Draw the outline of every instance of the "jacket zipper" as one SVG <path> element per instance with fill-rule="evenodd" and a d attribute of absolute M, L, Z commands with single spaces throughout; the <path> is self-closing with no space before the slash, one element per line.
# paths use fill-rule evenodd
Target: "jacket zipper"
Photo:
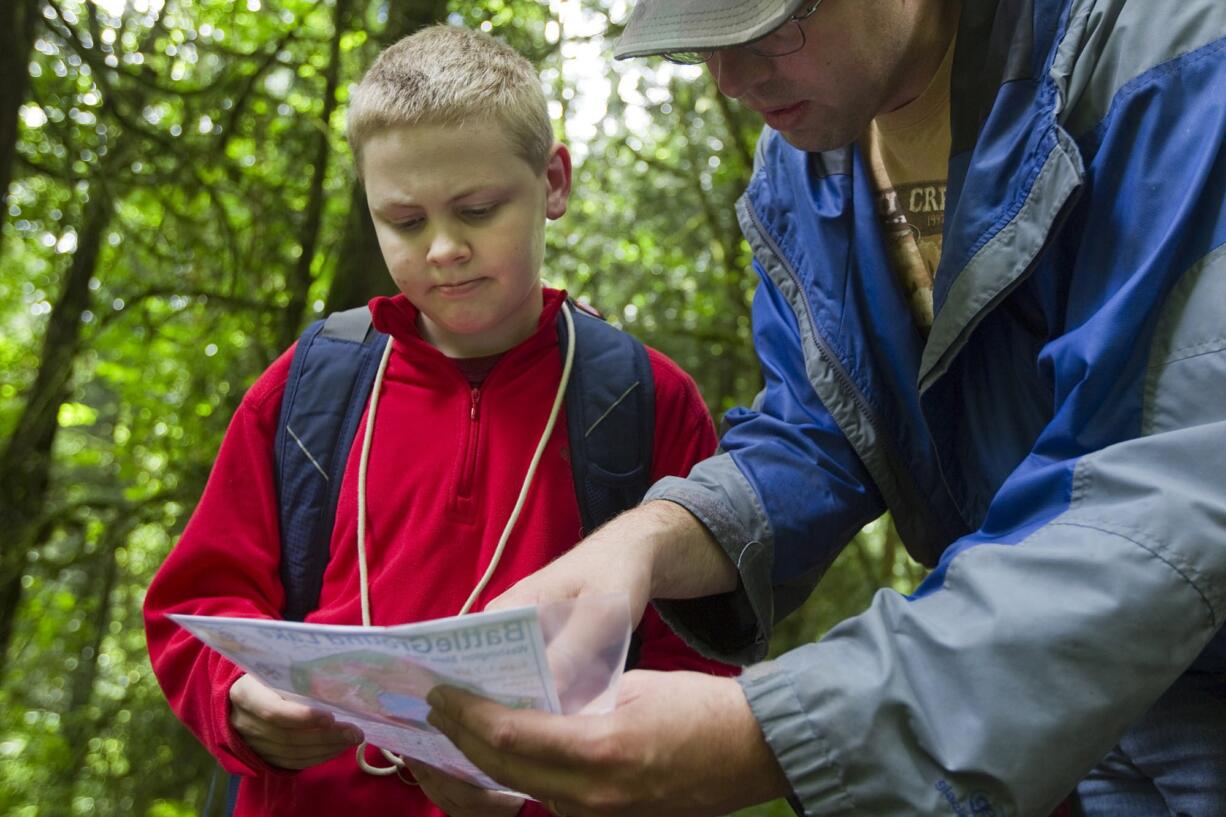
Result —
<path fill-rule="evenodd" d="M 876 416 L 842 364 L 819 331 L 814 320 L 811 308 L 805 308 L 805 315 L 820 353 L 830 364 L 843 391 L 851 396 L 856 406 L 865 418 L 879 439 L 888 439 L 881 432 Z M 805 301 L 807 305 L 808 300 L 799 277 L 761 221 L 755 209 L 747 204 L 746 209 L 759 233 L 796 287 L 797 292 Z"/>
<path fill-rule="evenodd" d="M 479 432 L 480 415 L 479 411 L 481 392 L 481 388 L 472 388 L 470 392 L 469 421 L 467 425 L 462 456 L 460 475 L 455 496 L 467 498 L 471 495 L 473 479 L 476 466 Z"/>
<path fill-rule="evenodd" d="M 1054 242 L 1083 193 L 1084 185 L 1079 182 L 1076 189 L 1070 192 L 1062 204 L 1059 211 L 1046 230 L 1043 242 L 1027 263 L 1026 267 L 1004 288 L 980 308 L 975 313 L 960 330 L 955 340 L 941 355 L 938 363 L 944 363 L 933 368 L 919 385 L 921 399 L 933 384 L 943 376 L 980 323 L 1032 275 L 1040 260 Z M 1058 138 L 1056 147 L 1048 156 L 1058 150 L 1064 150 Z M 965 269 L 965 264 L 958 274 Z M 1034 189 L 1033 183 L 1030 192 Z"/>
<path fill-rule="evenodd" d="M 906 472 L 905 463 L 895 452 L 898 447 L 897 442 L 891 437 L 882 433 L 879 420 L 854 382 L 817 327 L 800 279 L 795 270 L 765 227 L 754 208 L 747 203 L 746 209 L 757 230 L 795 286 L 798 294 L 806 303 L 805 318 L 809 324 L 820 354 L 828 363 L 842 392 L 850 396 L 858 410 L 883 446 L 883 454 L 889 475 L 899 486 L 899 499 L 907 513 L 930 519 L 931 511 L 922 507 L 925 494 Z M 909 507 L 906 497 L 908 490 L 901 485 L 903 479 L 912 479 L 909 493 L 917 498 L 921 507 L 917 508 Z M 951 500 L 951 505 L 967 525 L 961 507 L 954 500 L 946 484 L 945 491 Z M 852 447 L 863 463 L 864 457 L 853 443 Z M 936 468 L 944 481 L 938 455 Z M 886 508 L 895 513 L 887 498 Z"/>

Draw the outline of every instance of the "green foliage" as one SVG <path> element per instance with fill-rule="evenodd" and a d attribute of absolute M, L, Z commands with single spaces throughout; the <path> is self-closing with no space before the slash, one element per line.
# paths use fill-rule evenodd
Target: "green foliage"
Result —
<path fill-rule="evenodd" d="M 0 437 L 7 445 L 20 419 L 37 409 L 28 399 L 49 354 L 51 314 L 68 290 L 67 273 L 88 242 L 91 212 L 102 220 L 79 344 L 68 351 L 71 378 L 55 405 L 49 481 L 15 583 L 19 598 L 10 641 L 0 663 L 0 814 L 186 815 L 202 810 L 214 764 L 170 714 L 147 664 L 140 611 L 144 588 L 188 518 L 231 414 L 244 391 L 302 324 L 322 310 L 349 233 L 353 170 L 342 132 L 348 87 L 403 22 L 398 5 L 353 2 L 339 21 L 337 0 L 110 2 L 45 0 L 29 58 L 30 83 L 0 241 Z M 452 1 L 449 20 L 500 35 L 536 62 L 553 100 L 559 134 L 570 142 L 577 162 L 571 211 L 548 231 L 547 282 L 567 288 L 678 361 L 695 376 L 715 414 L 750 400 L 761 386 L 750 338 L 749 303 L 756 283 L 732 205 L 748 180 L 757 125 L 747 113 L 720 97 L 702 72 L 651 61 L 612 62 L 608 32 L 617 28 L 599 2 L 575 18 L 572 5 L 532 0 Z M 887 520 L 871 525 L 837 561 L 811 602 L 778 629 L 776 651 L 810 640 L 867 603 L 875 587 L 909 588 L 916 579 Z M 340 109 L 323 121 L 332 42 L 337 43 Z M 318 189 L 310 181 L 320 138 L 332 156 Z M 755 817 L 791 813 L 779 803 L 743 812 Z M 317 228 L 305 216 L 314 201 L 322 206 Z"/>

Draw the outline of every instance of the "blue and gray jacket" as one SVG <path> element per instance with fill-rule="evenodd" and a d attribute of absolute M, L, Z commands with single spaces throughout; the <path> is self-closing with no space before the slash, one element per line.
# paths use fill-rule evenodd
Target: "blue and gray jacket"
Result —
<path fill-rule="evenodd" d="M 806 155 L 767 130 L 758 146 L 759 167 L 737 209 L 761 279 L 753 304 L 755 342 L 766 385 L 752 407 L 729 412 L 720 452 L 685 478 L 659 482 L 647 497 L 680 503 L 701 519 L 740 570 L 741 588 L 718 598 L 656 604 L 680 633 L 712 655 L 745 662 L 763 658 L 772 624 L 802 601 L 840 549 L 864 523 L 889 508 L 912 555 L 936 568 L 912 598 L 882 590 L 866 612 L 839 625 L 822 640 L 750 669 L 742 680 L 749 702 L 799 799 L 811 815 L 1044 815 L 1188 667 L 1226 671 L 1226 289 L 1226 2 L 1219 0 L 964 0 L 953 73 L 951 153 L 943 256 L 935 280 L 936 319 L 926 340 L 918 333 L 886 258 L 863 157 L 854 149 Z"/>

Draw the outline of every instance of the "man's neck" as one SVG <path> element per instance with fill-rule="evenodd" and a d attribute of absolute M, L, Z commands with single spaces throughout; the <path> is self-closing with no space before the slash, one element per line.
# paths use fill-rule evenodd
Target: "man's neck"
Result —
<path fill-rule="evenodd" d="M 916 0 L 912 5 L 914 16 L 911 27 L 912 35 L 906 49 L 906 56 L 899 64 L 896 86 L 898 90 L 887 102 L 881 112 L 886 113 L 896 110 L 915 100 L 928 86 L 939 68 L 957 29 L 961 5 L 960 0 Z"/>

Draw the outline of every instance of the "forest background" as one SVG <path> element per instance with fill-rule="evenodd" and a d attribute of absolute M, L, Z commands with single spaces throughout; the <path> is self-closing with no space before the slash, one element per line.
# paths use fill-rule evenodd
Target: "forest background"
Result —
<path fill-rule="evenodd" d="M 145 586 L 182 529 L 200 493 L 230 414 L 256 375 L 315 318 L 390 290 L 342 132 L 348 90 L 381 47 L 427 24 L 443 21 L 480 28 L 511 43 L 540 67 L 559 137 L 569 143 L 577 161 L 571 211 L 548 232 L 546 281 L 598 306 L 611 320 L 670 355 L 695 376 L 714 415 L 751 400 L 761 384 L 750 336 L 749 305 L 755 280 L 732 206 L 748 180 L 759 121 L 717 93 L 702 71 L 648 59 L 614 64 L 610 47 L 630 9 L 627 0 L 331 0 L 5 0 L 0 12 L 0 377 L 0 815 L 221 815 L 215 764 L 170 714 L 149 669 L 139 612 Z M 814 638 L 866 605 L 877 587 L 912 588 L 921 571 L 907 560 L 887 517 L 867 527 L 838 559 L 809 603 L 777 629 L 775 652 Z M 740 813 L 744 817 L 790 814 L 779 801 Z"/>

